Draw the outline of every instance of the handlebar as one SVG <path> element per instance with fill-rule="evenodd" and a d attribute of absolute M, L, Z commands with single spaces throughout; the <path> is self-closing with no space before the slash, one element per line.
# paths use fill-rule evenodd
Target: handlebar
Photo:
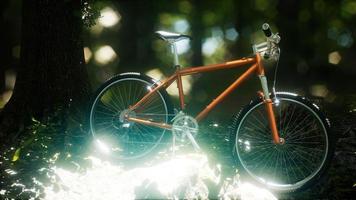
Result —
<path fill-rule="evenodd" d="M 270 24 L 265 23 L 262 25 L 262 29 L 264 33 L 267 38 L 267 41 L 253 46 L 253 49 L 255 53 L 260 53 L 266 59 L 274 58 L 274 59 L 279 57 L 279 49 L 278 44 L 280 41 L 280 37 L 278 33 L 273 34 L 269 25 Z"/>

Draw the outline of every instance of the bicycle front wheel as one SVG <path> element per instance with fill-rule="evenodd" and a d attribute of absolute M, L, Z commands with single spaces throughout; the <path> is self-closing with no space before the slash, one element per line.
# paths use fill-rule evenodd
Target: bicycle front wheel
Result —
<path fill-rule="evenodd" d="M 165 90 L 154 92 L 144 103 L 134 110 L 130 110 L 129 107 L 135 104 L 153 88 L 156 84 L 150 77 L 134 73 L 130 73 L 117 76 L 106 82 L 98 91 L 92 104 L 90 112 L 90 126 L 91 132 L 101 147 L 104 143 L 106 151 L 110 151 L 116 157 L 120 159 L 133 159 L 140 158 L 151 152 L 159 145 L 163 138 L 166 130 L 154 127 L 132 122 L 126 120 L 127 116 L 157 122 L 166 123 L 170 120 L 173 110 Z"/>
<path fill-rule="evenodd" d="M 332 157 L 334 146 L 334 141 L 330 135 L 328 122 L 316 106 L 303 98 L 285 93 L 277 93 L 277 101 L 273 104 L 279 136 L 286 141 L 282 144 L 274 144 L 271 131 L 269 125 L 264 102 L 260 99 L 252 103 L 242 111 L 235 125 L 235 150 L 241 166 L 255 180 L 273 190 L 284 192 L 292 192 L 306 187 L 318 179 L 325 170 Z"/>

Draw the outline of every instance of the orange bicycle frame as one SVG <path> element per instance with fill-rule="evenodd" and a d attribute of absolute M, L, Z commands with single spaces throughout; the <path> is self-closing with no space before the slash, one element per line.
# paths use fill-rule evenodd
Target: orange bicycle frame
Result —
<path fill-rule="evenodd" d="M 219 64 L 214 64 L 210 65 L 187 68 L 178 70 L 171 76 L 155 87 L 150 90 L 144 97 L 135 104 L 128 109 L 134 110 L 144 103 L 155 92 L 163 88 L 167 88 L 176 80 L 178 90 L 180 106 L 183 111 L 185 107 L 182 79 L 182 76 L 190 75 L 200 73 L 225 69 L 235 68 L 250 64 L 251 66 L 229 86 L 219 95 L 208 104 L 195 118 L 197 121 L 201 121 L 212 109 L 222 101 L 234 90 L 244 81 L 252 74 L 255 73 L 259 76 L 264 76 L 264 67 L 261 61 L 261 58 L 259 54 L 256 54 L 256 56 L 251 58 L 244 58 L 237 60 L 232 61 Z M 279 143 L 280 138 L 279 137 L 272 105 L 272 100 L 268 98 L 266 100 L 262 92 L 260 92 L 261 96 L 264 100 L 271 130 L 274 143 Z M 127 117 L 127 120 L 130 121 L 147 125 L 154 126 L 166 129 L 170 129 L 173 127 L 171 125 L 164 123 L 155 122 L 147 120 L 136 118 L 131 117 Z"/>

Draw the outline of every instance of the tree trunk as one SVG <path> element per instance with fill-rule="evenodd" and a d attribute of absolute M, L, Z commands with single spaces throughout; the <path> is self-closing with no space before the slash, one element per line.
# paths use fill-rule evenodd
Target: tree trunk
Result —
<path fill-rule="evenodd" d="M 202 44 L 202 38 L 204 38 L 204 28 L 202 20 L 202 10 L 201 10 L 203 2 L 200 0 L 195 0 L 193 1 L 194 5 L 194 10 L 192 13 L 191 19 L 192 27 L 191 25 L 192 32 L 192 36 L 193 40 L 191 41 L 192 45 L 193 56 L 192 59 L 192 65 L 195 66 L 199 66 L 203 65 Z"/>
<path fill-rule="evenodd" d="M 82 25 L 81 14 L 81 1 L 67 0 L 58 0 L 54 1 L 42 0 L 23 0 L 22 17 L 22 34 L 20 66 L 17 73 L 17 79 L 13 95 L 1 114 L 2 136 L 8 136 L 12 133 L 18 131 L 20 127 L 29 123 L 31 118 L 41 119 L 60 108 L 67 110 L 69 105 L 81 105 L 88 100 L 89 92 L 88 78 L 85 66 L 81 36 Z"/>
<path fill-rule="evenodd" d="M 120 61 L 119 66 L 119 72 L 126 72 L 126 70 L 122 71 L 122 69 L 128 68 L 132 71 L 144 71 L 151 68 L 154 64 L 154 52 L 151 44 L 154 39 L 154 28 L 157 12 L 156 8 L 154 3 L 142 3 L 145 1 L 122 1 L 118 1 L 119 12 L 122 14 L 121 29 L 126 31 L 122 31 L 118 33 L 119 41 L 119 51 Z M 121 66 L 124 68 L 120 68 Z"/>

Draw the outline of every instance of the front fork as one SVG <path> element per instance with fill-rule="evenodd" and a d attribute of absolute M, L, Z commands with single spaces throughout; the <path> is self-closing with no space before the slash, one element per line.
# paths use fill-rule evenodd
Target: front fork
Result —
<path fill-rule="evenodd" d="M 273 142 L 276 144 L 283 144 L 284 142 L 283 138 L 280 138 L 279 135 L 277 127 L 274 113 L 272 103 L 273 103 L 270 97 L 269 91 L 268 90 L 268 86 L 266 77 L 263 75 L 259 75 L 259 77 L 261 84 L 263 92 L 259 92 L 260 97 L 263 99 L 267 113 L 269 122 L 269 124 L 272 134 Z"/>

